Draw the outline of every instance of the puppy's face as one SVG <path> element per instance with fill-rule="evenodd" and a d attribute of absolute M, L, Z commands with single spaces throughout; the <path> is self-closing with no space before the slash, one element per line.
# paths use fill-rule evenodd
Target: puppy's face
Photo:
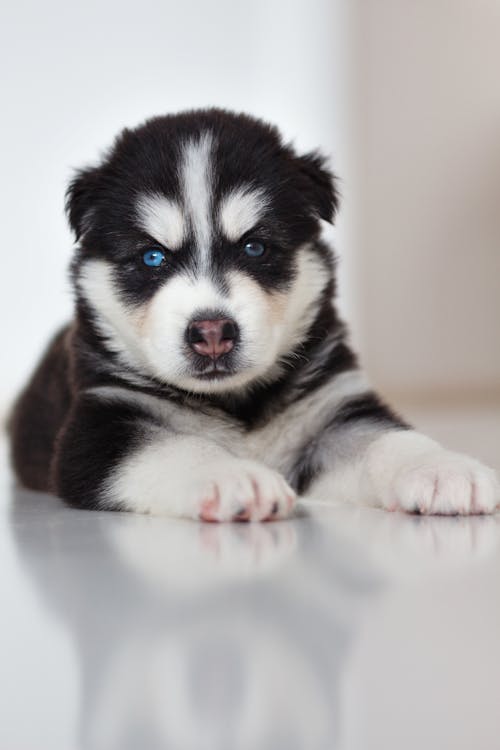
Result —
<path fill-rule="evenodd" d="M 276 131 L 258 120 L 214 110 L 153 119 L 134 131 L 124 131 L 100 167 L 81 171 L 69 187 L 67 204 L 70 221 L 80 243 L 73 267 L 78 299 L 117 365 L 129 373 L 138 374 L 194 392 L 217 392 L 242 388 L 254 380 L 276 377 L 281 359 L 292 352 L 305 335 L 314 318 L 322 292 L 328 285 L 331 271 L 328 262 L 315 244 L 321 218 L 331 221 L 337 203 L 331 177 L 316 154 L 298 158 L 290 148 L 283 145 Z"/>

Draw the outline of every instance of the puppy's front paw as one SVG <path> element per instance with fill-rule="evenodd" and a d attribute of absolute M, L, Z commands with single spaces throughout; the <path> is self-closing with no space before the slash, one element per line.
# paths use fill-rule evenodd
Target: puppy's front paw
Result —
<path fill-rule="evenodd" d="M 232 459 L 212 463 L 204 468 L 200 477 L 193 482 L 190 506 L 194 516 L 204 521 L 218 522 L 223 521 L 258 521 L 280 519 L 289 516 L 295 503 L 296 495 L 280 474 L 262 464 L 253 461 L 241 459 Z"/>
<path fill-rule="evenodd" d="M 424 436 L 401 433 L 402 440 L 399 452 L 397 439 L 389 439 L 393 455 L 388 455 L 386 443 L 383 451 L 379 453 L 379 475 L 376 479 L 378 499 L 381 505 L 389 510 L 400 510 L 430 514 L 481 514 L 493 512 L 500 502 L 500 487 L 496 473 L 473 458 L 446 450 L 430 440 L 426 450 L 421 440 Z M 415 441 L 415 450 L 412 456 L 411 445 L 412 436 Z M 376 473 L 374 464 L 371 472 Z"/>
<path fill-rule="evenodd" d="M 499 501 L 497 480 L 493 471 L 472 458 L 447 451 L 441 450 L 422 456 L 412 464 L 402 467 L 394 478 L 392 498 L 388 498 L 389 508 L 429 514 L 477 514 L 493 512 Z"/>

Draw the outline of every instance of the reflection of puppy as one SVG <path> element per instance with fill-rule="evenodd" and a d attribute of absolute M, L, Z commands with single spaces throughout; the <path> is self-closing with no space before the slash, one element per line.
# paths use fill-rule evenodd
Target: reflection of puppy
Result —
<path fill-rule="evenodd" d="M 258 520 L 288 516 L 297 492 L 320 493 L 330 498 L 431 513 L 492 512 L 499 499 L 494 473 L 471 459 L 445 451 L 437 443 L 411 430 L 386 407 L 368 387 L 345 340 L 345 332 L 333 305 L 334 278 L 331 252 L 319 238 L 320 219 L 332 221 L 338 204 L 333 179 L 319 154 L 297 155 L 272 127 L 254 119 L 213 109 L 153 119 L 135 130 L 124 130 L 100 166 L 81 171 L 70 185 L 67 204 L 70 223 L 79 242 L 72 268 L 76 297 L 76 321 L 56 337 L 17 406 L 12 422 L 14 463 L 20 480 L 29 487 L 54 491 L 76 506 L 129 510 L 215 520 Z"/>
<path fill-rule="evenodd" d="M 165 519 L 164 523 L 157 521 L 153 525 L 147 516 L 134 516 L 119 514 L 120 523 L 115 522 L 109 533 L 109 537 L 120 560 L 142 574 L 147 579 L 172 590 L 181 589 L 184 593 L 202 590 L 206 593 L 211 586 L 219 586 L 221 577 L 228 583 L 251 581 L 257 577 L 268 575 L 283 566 L 295 552 L 297 545 L 297 527 L 293 524 L 190 524 L 180 520 Z M 182 576 L 179 572 L 178 560 L 182 560 Z M 164 544 L 168 534 L 169 544 Z"/>
<path fill-rule="evenodd" d="M 68 510 L 51 497 L 16 491 L 11 506 L 13 539 L 22 568 L 34 585 L 38 598 L 68 632 L 77 651 L 79 683 L 73 694 L 78 696 L 79 736 L 65 746 L 90 749 L 229 748 L 236 750 L 276 750 L 281 747 L 320 750 L 334 747 L 342 723 L 339 686 L 354 633 L 353 623 L 379 590 L 378 579 L 358 546 L 344 543 L 334 531 L 311 518 L 284 524 L 198 524 L 117 514 L 82 514 Z M 44 747 L 60 746 L 61 730 L 44 723 L 41 732 Z M 38 535 L 25 520 L 27 510 L 39 502 Z M 64 707 L 71 705 L 71 689 Z"/>

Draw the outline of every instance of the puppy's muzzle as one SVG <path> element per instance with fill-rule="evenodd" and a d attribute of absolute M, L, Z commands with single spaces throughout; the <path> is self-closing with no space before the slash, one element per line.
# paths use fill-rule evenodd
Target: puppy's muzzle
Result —
<path fill-rule="evenodd" d="M 237 325 L 233 320 L 226 318 L 221 318 L 217 319 L 195 320 L 189 324 L 187 332 L 187 340 L 189 345 L 194 352 L 200 355 L 211 358 L 214 362 L 225 354 L 229 353 L 234 347 L 238 334 L 238 329 Z"/>

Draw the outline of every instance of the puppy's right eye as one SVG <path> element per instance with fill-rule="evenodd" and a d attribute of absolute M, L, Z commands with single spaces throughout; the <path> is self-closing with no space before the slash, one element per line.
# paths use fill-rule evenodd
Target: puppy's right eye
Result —
<path fill-rule="evenodd" d="M 146 266 L 153 267 L 158 267 L 162 264 L 165 259 L 165 255 L 161 249 L 157 248 L 152 248 L 143 253 L 143 261 Z"/>
<path fill-rule="evenodd" d="M 244 243 L 243 249 L 246 255 L 252 258 L 260 257 L 265 254 L 266 249 L 265 245 L 261 242 L 257 240 L 249 240 Z"/>

